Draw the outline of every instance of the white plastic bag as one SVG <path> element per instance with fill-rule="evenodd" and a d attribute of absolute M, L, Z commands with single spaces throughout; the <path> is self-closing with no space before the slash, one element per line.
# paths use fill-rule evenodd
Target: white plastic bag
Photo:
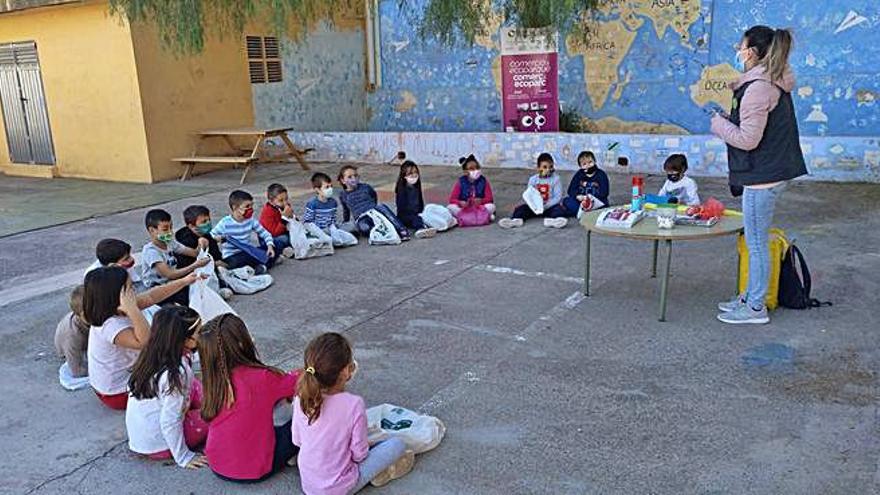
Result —
<path fill-rule="evenodd" d="M 446 428 L 442 421 L 435 417 L 419 414 L 413 411 L 387 403 L 367 409 L 368 437 L 369 444 L 373 445 L 393 436 L 400 438 L 416 455 L 433 449 L 438 446 L 445 434 Z"/>
<path fill-rule="evenodd" d="M 427 227 L 435 229 L 440 232 L 445 231 L 457 225 L 458 224 L 457 220 L 446 207 L 436 204 L 426 204 L 420 216 Z"/>
<path fill-rule="evenodd" d="M 190 286 L 189 301 L 189 306 L 199 314 L 203 322 L 210 320 L 217 316 L 228 313 L 236 314 L 232 308 L 228 305 L 218 293 L 209 287 L 206 280 L 199 280 Z"/>
<path fill-rule="evenodd" d="M 536 188 L 529 185 L 522 194 L 522 198 L 524 201 L 536 215 L 541 215 L 544 211 L 544 206 L 543 199 L 540 193 Z"/>
<path fill-rule="evenodd" d="M 253 268 L 247 266 L 231 270 L 220 267 L 218 271 L 220 277 L 235 294 L 253 294 L 269 287 L 273 282 L 273 278 L 269 274 L 259 275 L 255 275 Z"/>
<path fill-rule="evenodd" d="M 589 201 L 581 203 L 576 216 L 579 221 L 585 213 L 604 207 L 606 204 L 591 194 L 587 194 Z M 586 208 L 584 203 L 588 203 L 588 208 Z"/>
<path fill-rule="evenodd" d="M 294 250 L 294 259 L 304 259 L 329 255 L 333 254 L 332 241 L 322 231 L 320 236 L 315 235 L 313 231 L 314 224 L 310 223 L 304 224 L 294 219 L 286 219 L 287 222 L 291 245 Z"/>
<path fill-rule="evenodd" d="M 373 223 L 373 227 L 370 231 L 369 236 L 369 245 L 396 245 L 401 243 L 402 241 L 393 224 L 382 213 L 375 209 L 371 209 L 361 215 L 370 217 Z"/>
<path fill-rule="evenodd" d="M 217 277 L 215 269 L 215 264 L 213 259 L 207 250 L 199 250 L 196 260 L 197 261 L 207 258 L 209 261 L 206 265 L 195 270 L 196 274 L 206 279 L 208 287 L 215 291 L 219 291 L 219 280 Z"/>
<path fill-rule="evenodd" d="M 69 391 L 73 391 L 89 387 L 90 383 L 88 376 L 80 377 L 74 377 L 67 362 L 64 362 L 59 369 L 59 381 L 62 387 Z"/>
<path fill-rule="evenodd" d="M 330 236 L 332 240 L 332 245 L 335 247 L 345 247 L 357 245 L 358 241 L 354 235 L 331 224 L 330 229 Z"/>

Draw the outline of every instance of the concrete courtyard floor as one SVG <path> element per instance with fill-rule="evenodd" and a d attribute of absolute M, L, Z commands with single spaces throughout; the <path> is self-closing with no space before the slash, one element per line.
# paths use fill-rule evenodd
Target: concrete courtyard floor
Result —
<path fill-rule="evenodd" d="M 580 226 L 548 231 L 537 221 L 510 232 L 496 227 L 457 229 L 431 240 L 415 240 L 397 247 L 354 246 L 328 258 L 284 263 L 273 271 L 275 286 L 254 296 L 235 296 L 231 305 L 244 317 L 266 362 L 286 368 L 300 367 L 305 342 L 322 331 L 342 331 L 352 340 L 361 370 L 350 387 L 371 405 L 390 402 L 441 417 L 449 431 L 438 449 L 418 457 L 413 473 L 371 493 L 404 494 L 744 494 L 864 494 L 880 492 L 878 410 L 878 295 L 880 291 L 880 187 L 873 185 L 798 183 L 790 186 L 777 209 L 776 223 L 797 239 L 813 270 L 814 297 L 835 302 L 833 307 L 801 311 L 777 310 L 770 326 L 740 328 L 717 323 L 715 303 L 732 295 L 735 276 L 735 241 L 727 238 L 675 245 L 668 323 L 657 322 L 657 280 L 649 278 L 650 244 L 603 237 L 594 238 L 593 296 L 581 296 L 584 236 Z M 102 237 L 126 238 L 138 251 L 147 238 L 142 223 L 147 204 L 161 203 L 180 225 L 182 209 L 192 203 L 207 204 L 218 220 L 226 211 L 226 195 L 237 185 L 238 171 L 223 171 L 197 177 L 192 182 L 136 186 L 77 181 L 0 178 L 0 284 L 0 439 L 0 493 L 299 493 L 299 477 L 293 467 L 261 485 L 239 486 L 222 482 L 206 469 L 191 471 L 138 458 L 127 450 L 124 414 L 103 408 L 90 391 L 68 392 L 59 387 L 52 338 L 56 323 L 66 311 L 68 291 L 92 261 L 94 244 Z M 273 165 L 258 169 L 245 188 L 260 198 L 268 182 L 279 181 L 290 187 L 298 210 L 308 195 L 308 173 Z M 515 205 L 528 170 L 487 170 L 503 213 Z M 453 168 L 425 167 L 423 173 L 428 201 L 442 201 L 458 172 Z M 396 168 L 367 165 L 360 174 L 389 200 Z M 714 195 L 733 205 L 721 180 L 700 179 L 702 196 Z M 626 201 L 628 177 L 613 175 L 613 200 Z M 334 176 L 338 165 L 316 165 Z M 652 177 L 648 188 L 659 188 L 660 177 Z"/>

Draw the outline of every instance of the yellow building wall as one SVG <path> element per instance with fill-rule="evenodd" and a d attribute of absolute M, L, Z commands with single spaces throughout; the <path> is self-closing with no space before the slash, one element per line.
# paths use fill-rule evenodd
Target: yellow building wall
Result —
<path fill-rule="evenodd" d="M 182 169 L 179 163 L 170 162 L 171 158 L 191 155 L 195 142 L 191 132 L 208 128 L 252 126 L 254 122 L 253 104 L 243 37 L 231 35 L 222 40 L 212 39 L 207 41 L 203 52 L 198 55 L 176 55 L 162 47 L 154 27 L 136 24 L 132 26 L 132 36 L 153 180 L 158 181 L 179 177 Z M 221 140 L 213 138 L 200 145 L 199 154 L 231 154 L 229 147 Z M 204 171 L 210 167 L 200 166 L 196 171 Z"/>
<path fill-rule="evenodd" d="M 36 40 L 56 159 L 54 175 L 119 181 L 148 182 L 152 180 L 144 128 L 144 112 L 141 105 L 131 34 L 127 25 L 108 15 L 106 2 L 86 3 L 36 9 L 0 15 L 0 43 Z M 11 165 L 5 130 L 0 118 L 0 170 L 10 174 L 43 175 L 51 167 Z"/>

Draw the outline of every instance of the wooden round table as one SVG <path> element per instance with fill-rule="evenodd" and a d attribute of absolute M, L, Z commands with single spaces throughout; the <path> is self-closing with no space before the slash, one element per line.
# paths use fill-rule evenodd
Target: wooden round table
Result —
<path fill-rule="evenodd" d="M 596 221 L 600 214 L 607 210 L 603 209 L 587 213 L 579 220 L 586 232 L 584 281 L 583 294 L 590 297 L 591 251 L 591 239 L 592 233 L 635 240 L 653 241 L 653 253 L 651 277 L 656 279 L 658 253 L 660 241 L 664 241 L 666 248 L 666 262 L 663 269 L 660 292 L 660 321 L 666 321 L 667 293 L 668 289 L 670 268 L 672 257 L 672 241 L 689 241 L 710 239 L 723 236 L 739 234 L 744 230 L 741 215 L 725 215 L 712 227 L 677 225 L 672 229 L 660 229 L 655 218 L 647 216 L 631 228 L 616 228 L 600 227 L 596 225 Z"/>

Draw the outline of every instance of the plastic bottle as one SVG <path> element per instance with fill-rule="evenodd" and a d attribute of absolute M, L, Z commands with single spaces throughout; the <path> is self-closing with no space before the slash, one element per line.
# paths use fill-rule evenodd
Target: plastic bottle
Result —
<path fill-rule="evenodd" d="M 634 212 L 641 210 L 643 208 L 644 198 L 644 178 L 641 176 L 634 176 L 632 179 L 632 194 L 631 211 Z"/>

